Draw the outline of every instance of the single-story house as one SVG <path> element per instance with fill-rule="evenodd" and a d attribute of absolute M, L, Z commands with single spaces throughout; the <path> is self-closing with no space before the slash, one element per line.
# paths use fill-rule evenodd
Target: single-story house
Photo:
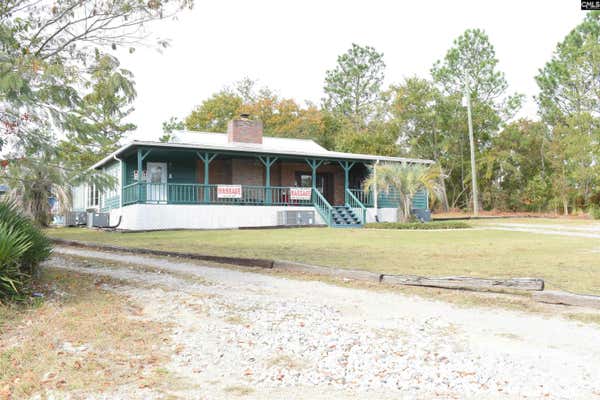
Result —
<path fill-rule="evenodd" d="M 398 200 L 394 195 L 379 192 L 375 201 L 373 193 L 365 193 L 361 185 L 369 173 L 369 167 L 376 163 L 387 162 L 430 164 L 434 161 L 329 151 L 311 140 L 270 137 L 264 136 L 262 123 L 243 116 L 230 122 L 226 133 L 177 132 L 171 142 L 133 140 L 91 167 L 116 177 L 119 185 L 112 190 L 98 191 L 92 186 L 73 188 L 73 211 L 93 210 L 110 214 L 110 224 L 128 230 L 173 229 L 211 229 L 306 224 L 326 225 L 334 227 L 360 226 L 369 221 L 396 221 Z M 423 191 L 414 198 L 414 210 L 428 211 L 428 195 Z"/>

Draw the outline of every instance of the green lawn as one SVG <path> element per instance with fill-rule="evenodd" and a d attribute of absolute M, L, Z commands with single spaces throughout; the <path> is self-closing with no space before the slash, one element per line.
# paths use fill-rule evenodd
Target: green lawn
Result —
<path fill-rule="evenodd" d="M 600 294 L 600 241 L 595 239 L 488 230 L 411 231 L 314 228 L 263 230 L 183 231 L 170 231 L 135 233 L 109 233 L 77 228 L 61 228 L 47 230 L 48 235 L 55 237 L 107 243 L 125 246 L 192 252 L 214 255 L 271 258 L 296 261 L 347 268 L 359 268 L 387 273 L 434 275 L 459 275 L 489 277 L 516 276 L 545 278 L 549 288 Z"/>

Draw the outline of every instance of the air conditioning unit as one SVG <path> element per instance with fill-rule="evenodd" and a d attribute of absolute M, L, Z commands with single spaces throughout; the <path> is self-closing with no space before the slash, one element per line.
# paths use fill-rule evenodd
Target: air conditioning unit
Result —
<path fill-rule="evenodd" d="M 73 211 L 71 212 L 67 212 L 65 215 L 65 226 L 77 226 L 86 225 L 87 223 L 87 212 L 83 211 L 77 212 L 79 211 Z"/>
<path fill-rule="evenodd" d="M 315 211 L 293 210 L 287 210 L 283 211 L 278 211 L 278 225 L 285 226 L 311 225 L 315 224 Z"/>
<path fill-rule="evenodd" d="M 431 221 L 431 210 L 427 209 L 412 209 L 412 214 L 418 219 L 422 221 L 427 222 Z"/>
<path fill-rule="evenodd" d="M 88 215 L 87 225 L 89 228 L 96 227 L 105 228 L 110 226 L 110 213 L 89 212 Z"/>

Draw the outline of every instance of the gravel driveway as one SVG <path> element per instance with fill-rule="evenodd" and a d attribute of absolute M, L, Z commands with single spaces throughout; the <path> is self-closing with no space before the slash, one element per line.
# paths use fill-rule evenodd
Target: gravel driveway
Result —
<path fill-rule="evenodd" d="M 515 223 L 495 223 L 478 228 L 481 229 L 486 229 L 533 233 L 549 235 L 569 236 L 573 237 L 594 238 L 600 238 L 600 224 L 597 224 L 581 226 L 565 224 L 537 224 Z"/>
<path fill-rule="evenodd" d="M 136 299 L 144 309 L 142 317 L 172 324 L 172 361 L 165 367 L 182 378 L 186 386 L 175 393 L 183 398 L 216 399 L 226 398 L 289 399 L 371 398 L 376 399 L 429 399 L 433 398 L 480 399 L 600 399 L 600 328 L 561 319 L 495 309 L 464 308 L 410 296 L 341 287 L 314 281 L 291 280 L 271 275 L 128 254 L 117 254 L 58 247 L 47 265 L 121 279 L 123 284 L 110 288 Z M 126 265 L 107 267 L 99 259 L 142 265 L 160 270 L 142 269 Z M 86 263 L 62 258 L 60 254 L 92 257 Z M 133 391 L 131 398 L 141 397 Z"/>

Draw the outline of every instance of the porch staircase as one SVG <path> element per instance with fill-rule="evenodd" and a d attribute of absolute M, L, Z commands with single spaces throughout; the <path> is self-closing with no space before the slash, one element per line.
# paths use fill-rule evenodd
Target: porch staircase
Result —
<path fill-rule="evenodd" d="M 312 199 L 313 205 L 317 211 L 321 216 L 328 226 L 338 228 L 347 228 L 362 227 L 366 218 L 366 208 L 347 190 L 346 196 L 346 201 L 345 205 L 333 206 L 328 202 L 318 190 L 313 190 L 312 195 Z"/>
<path fill-rule="evenodd" d="M 343 206 L 333 206 L 332 211 L 331 226 L 334 227 L 344 228 L 347 227 L 361 227 L 362 225 L 360 217 L 355 214 L 355 213 L 349 205 L 345 205 Z"/>

